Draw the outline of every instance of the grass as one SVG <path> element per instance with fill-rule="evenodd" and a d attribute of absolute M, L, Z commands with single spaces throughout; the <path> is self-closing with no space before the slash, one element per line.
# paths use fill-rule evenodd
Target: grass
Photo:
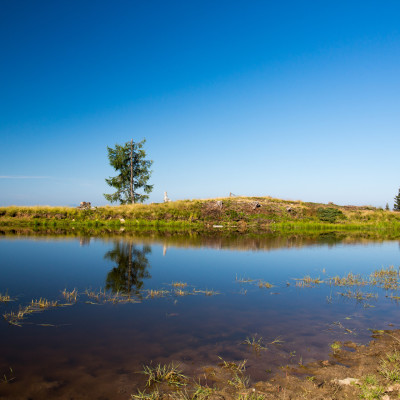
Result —
<path fill-rule="evenodd" d="M 385 392 L 385 391 L 384 387 L 380 386 L 370 386 L 366 384 L 364 384 L 360 386 L 361 393 L 360 394 L 360 399 L 371 400 L 377 399 L 381 399 Z"/>
<path fill-rule="evenodd" d="M 0 379 L 0 383 L 10 384 L 11 383 L 16 380 L 16 377 L 12 368 L 10 366 L 9 369 L 5 374 L 4 372 L 2 376 Z"/>
<path fill-rule="evenodd" d="M 4 294 L 0 293 L 0 302 L 5 303 L 12 301 L 12 300 L 8 293 L 7 292 L 3 295 Z"/>
<path fill-rule="evenodd" d="M 46 309 L 59 306 L 58 301 L 54 301 L 48 300 L 44 298 L 39 298 L 41 299 L 34 299 L 32 300 L 30 306 L 27 306 L 34 311 L 39 310 Z"/>
<path fill-rule="evenodd" d="M 226 361 L 221 358 L 223 357 L 218 357 L 221 361 L 221 362 L 219 365 L 223 368 L 228 370 L 237 372 L 241 372 L 241 373 L 245 371 L 246 367 L 247 360 L 243 360 L 239 362 L 230 361 Z"/>
<path fill-rule="evenodd" d="M 330 285 L 335 286 L 361 286 L 368 285 L 369 281 L 358 274 L 356 275 L 351 272 L 346 275 L 346 276 L 342 277 L 336 276 L 332 278 L 329 278 L 329 281 Z"/>
<path fill-rule="evenodd" d="M 107 295 L 106 291 L 103 289 L 102 291 L 101 287 L 99 290 L 95 291 L 89 288 L 85 289 L 84 293 L 89 299 L 94 300 L 97 302 L 99 302 L 106 299 Z"/>
<path fill-rule="evenodd" d="M 242 343 L 247 345 L 253 348 L 254 351 L 258 352 L 262 350 L 267 350 L 267 348 L 263 343 L 263 339 L 262 337 L 258 337 L 255 335 L 256 336 L 248 337 L 242 342 Z"/>
<path fill-rule="evenodd" d="M 3 318 L 11 325 L 21 327 L 24 320 L 27 315 L 34 313 L 40 312 L 47 309 L 52 308 L 60 306 L 57 301 L 52 301 L 42 298 L 38 299 L 33 299 L 30 304 L 24 307 L 20 305 L 18 312 L 11 311 L 3 314 Z"/>
<path fill-rule="evenodd" d="M 266 288 L 268 289 L 273 287 L 275 286 L 271 284 L 271 283 L 260 280 L 258 282 L 258 287 L 261 288 Z"/>
<path fill-rule="evenodd" d="M 148 393 L 144 389 L 143 391 L 137 390 L 139 391 L 135 394 L 131 394 L 131 399 L 144 400 L 157 400 L 161 398 L 160 392 L 158 390 L 154 390 Z"/>
<path fill-rule="evenodd" d="M 200 293 L 205 295 L 206 296 L 210 296 L 219 295 L 220 293 L 211 289 L 211 290 L 206 289 L 204 290 L 193 290 L 193 293 Z"/>
<path fill-rule="evenodd" d="M 396 352 L 385 355 L 387 357 L 383 359 L 380 362 L 378 370 L 381 375 L 386 379 L 393 382 L 400 383 L 400 375 L 399 354 Z"/>
<path fill-rule="evenodd" d="M 244 277 L 238 277 L 236 274 L 235 280 L 236 282 L 241 283 L 251 283 L 256 281 L 253 279 L 248 278 Z"/>
<path fill-rule="evenodd" d="M 338 292 L 338 294 L 344 297 L 355 299 L 358 301 L 362 301 L 367 300 L 373 298 L 373 299 L 377 299 L 378 298 L 378 294 L 374 293 L 366 293 L 359 290 L 353 291 L 349 290 L 345 292 Z"/>
<path fill-rule="evenodd" d="M 149 289 L 148 291 L 147 289 L 147 298 L 165 297 L 167 295 L 171 292 L 164 290 Z"/>
<path fill-rule="evenodd" d="M 269 197 L 228 197 L 230 198 L 183 200 L 168 203 L 136 204 L 130 205 L 97 207 L 87 210 L 69 207 L 51 207 L 47 206 L 21 207 L 14 206 L 6 207 L 0 207 L 0 225 L 5 226 L 10 225 L 42 227 L 76 227 L 83 226 L 119 230 L 122 226 L 127 230 L 148 226 L 157 229 L 200 229 L 213 230 L 213 225 L 223 225 L 224 229 L 236 229 L 239 225 L 241 230 L 256 231 L 267 229 L 277 231 L 313 231 L 336 230 L 365 230 L 381 232 L 400 232 L 400 213 L 382 210 L 369 206 L 345 206 L 276 199 Z M 258 203 L 261 207 L 254 208 L 254 202 Z M 217 206 L 219 201 L 222 201 L 222 207 Z"/>
<path fill-rule="evenodd" d="M 233 376 L 230 380 L 227 381 L 228 385 L 232 386 L 235 390 L 242 390 L 247 388 L 249 383 L 249 377 L 243 375 L 243 374 L 235 372 Z"/>
<path fill-rule="evenodd" d="M 164 382 L 171 386 L 180 387 L 185 385 L 188 379 L 182 372 L 179 368 L 178 364 L 170 363 L 172 364 L 166 364 L 164 365 L 158 364 L 155 366 L 150 365 L 144 366 L 143 370 L 143 374 L 147 376 L 146 386 L 151 386 L 157 383 L 162 383 Z"/>
<path fill-rule="evenodd" d="M 338 353 L 341 349 L 342 347 L 341 343 L 337 341 L 336 341 L 330 345 L 331 349 L 332 349 L 333 353 L 334 354 Z"/>
<path fill-rule="evenodd" d="M 295 286 L 300 287 L 312 287 L 319 284 L 324 283 L 324 281 L 319 278 L 312 278 L 309 276 L 305 276 L 305 277 L 298 279 L 296 279 L 296 283 Z"/>
<path fill-rule="evenodd" d="M 69 290 L 65 289 L 61 292 L 66 301 L 70 302 L 71 303 L 75 303 L 77 300 L 79 294 L 78 293 L 77 289 L 73 289 L 72 291 L 67 291 Z"/>
<path fill-rule="evenodd" d="M 181 282 L 172 282 L 171 285 L 172 287 L 177 288 L 183 288 L 187 287 L 187 283 Z"/>

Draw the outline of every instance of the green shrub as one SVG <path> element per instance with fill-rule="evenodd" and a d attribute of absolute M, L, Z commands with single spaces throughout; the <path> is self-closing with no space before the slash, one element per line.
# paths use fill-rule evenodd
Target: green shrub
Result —
<path fill-rule="evenodd" d="M 322 208 L 318 208 L 317 213 L 319 220 L 328 222 L 332 223 L 336 222 L 337 219 L 345 219 L 345 216 L 341 210 L 334 208 L 324 208 L 320 207 Z"/>

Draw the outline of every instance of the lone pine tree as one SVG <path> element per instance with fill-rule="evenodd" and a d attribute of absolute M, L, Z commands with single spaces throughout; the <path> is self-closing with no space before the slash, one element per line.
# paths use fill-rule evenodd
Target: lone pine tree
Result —
<path fill-rule="evenodd" d="M 396 211 L 400 211 L 400 190 L 399 188 L 399 192 L 398 194 L 394 199 L 394 205 L 393 210 Z"/>
<path fill-rule="evenodd" d="M 105 179 L 108 185 L 116 189 L 116 192 L 109 194 L 104 194 L 105 198 L 112 203 L 117 202 L 121 204 L 132 204 L 138 202 L 142 202 L 149 198 L 148 194 L 153 190 L 153 185 L 147 184 L 152 172 L 150 169 L 153 161 L 145 159 L 146 153 L 143 148 L 145 139 L 139 142 L 135 142 L 132 140 L 122 145 L 115 144 L 115 148 L 107 147 L 110 165 L 120 173 L 116 176 Z M 139 193 L 139 190 L 143 190 L 144 194 Z"/>

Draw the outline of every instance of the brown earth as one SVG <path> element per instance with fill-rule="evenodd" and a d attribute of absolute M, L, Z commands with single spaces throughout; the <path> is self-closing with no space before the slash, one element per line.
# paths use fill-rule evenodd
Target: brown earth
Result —
<path fill-rule="evenodd" d="M 311 363 L 307 365 L 285 366 L 281 367 L 281 371 L 275 374 L 265 381 L 261 381 L 250 385 L 246 384 L 246 372 L 237 370 L 234 363 L 222 363 L 218 366 L 209 366 L 199 370 L 195 381 L 199 382 L 203 388 L 214 388 L 204 397 L 200 394 L 194 395 L 196 388 L 188 389 L 172 393 L 174 399 L 186 400 L 193 399 L 255 400 L 278 399 L 284 400 L 295 399 L 329 400 L 350 399 L 378 399 L 387 400 L 400 398 L 400 330 L 374 331 L 373 340 L 367 345 L 359 345 L 353 342 L 337 343 L 330 359 Z M 160 398 L 171 398 L 171 392 L 166 383 L 158 387 Z"/>

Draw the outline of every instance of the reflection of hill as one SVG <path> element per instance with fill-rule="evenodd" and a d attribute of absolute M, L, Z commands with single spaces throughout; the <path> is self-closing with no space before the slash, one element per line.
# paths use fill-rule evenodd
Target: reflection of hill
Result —
<path fill-rule="evenodd" d="M 10 239 L 24 237 L 33 237 L 43 240 L 43 238 L 54 240 L 84 239 L 87 244 L 90 237 L 105 241 L 123 239 L 128 240 L 135 244 L 158 244 L 168 247 L 180 247 L 184 248 L 203 247 L 218 249 L 227 249 L 249 251 L 265 251 L 282 248 L 294 248 L 306 246 L 317 246 L 324 245 L 333 246 L 337 244 L 364 244 L 370 241 L 399 240 L 399 233 L 387 233 L 383 235 L 375 232 L 319 232 L 295 234 L 291 232 L 283 233 L 264 233 L 260 235 L 218 231 L 205 233 L 189 232 L 159 232 L 155 231 L 117 232 L 82 230 L 53 230 L 49 229 L 35 230 L 27 228 L 15 229 L 1 228 L 0 237 Z"/>

